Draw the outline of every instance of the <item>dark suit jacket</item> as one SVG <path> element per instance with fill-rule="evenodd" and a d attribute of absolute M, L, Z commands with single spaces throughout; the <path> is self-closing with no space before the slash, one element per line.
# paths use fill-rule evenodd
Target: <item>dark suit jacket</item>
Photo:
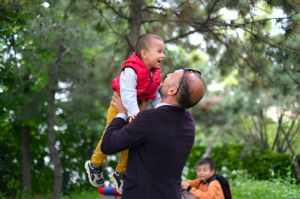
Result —
<path fill-rule="evenodd" d="M 103 139 L 101 148 L 104 153 L 108 154 L 112 154 L 123 150 L 129 148 L 129 155 L 126 175 L 125 178 L 122 199 L 181 199 L 181 174 L 194 141 L 195 129 L 194 120 L 190 113 L 181 108 L 165 105 L 154 109 L 141 111 L 134 120 L 133 122 L 125 126 L 125 121 L 120 118 L 115 118 L 107 129 Z"/>

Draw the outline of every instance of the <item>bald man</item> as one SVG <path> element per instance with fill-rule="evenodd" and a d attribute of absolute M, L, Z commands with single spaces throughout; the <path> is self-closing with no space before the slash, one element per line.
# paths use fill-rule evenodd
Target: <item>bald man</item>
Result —
<path fill-rule="evenodd" d="M 161 97 L 161 103 L 154 109 L 145 110 L 140 112 L 134 120 L 130 124 L 125 126 L 127 118 L 126 110 L 122 104 L 119 95 L 114 95 L 111 105 L 115 106 L 119 113 L 107 129 L 102 142 L 102 151 L 107 154 L 112 154 L 121 151 L 125 149 L 129 149 L 129 153 L 128 164 L 123 189 L 122 199 L 181 199 L 181 178 L 182 170 L 185 164 L 194 141 L 195 131 L 195 126 L 193 116 L 185 110 L 192 107 L 200 101 L 204 94 L 205 90 L 204 82 L 201 77 L 201 73 L 192 69 L 179 69 L 167 75 L 159 90 Z"/>

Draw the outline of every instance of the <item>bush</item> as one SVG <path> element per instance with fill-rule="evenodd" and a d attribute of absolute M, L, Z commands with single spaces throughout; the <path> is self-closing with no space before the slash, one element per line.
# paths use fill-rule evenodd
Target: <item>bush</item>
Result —
<path fill-rule="evenodd" d="M 242 168 L 248 171 L 249 174 L 256 179 L 264 180 L 268 179 L 277 178 L 285 178 L 290 177 L 291 173 L 291 166 L 292 162 L 291 160 L 291 156 L 287 154 L 278 154 L 271 151 L 259 149 L 252 149 L 252 150 L 245 154 L 245 155 L 242 160 Z"/>
<path fill-rule="evenodd" d="M 217 172 L 231 176 L 230 172 L 242 170 L 249 174 L 248 178 L 249 177 L 256 179 L 262 180 L 266 180 L 276 178 L 291 178 L 293 173 L 291 171 L 292 165 L 291 156 L 288 154 L 280 154 L 273 152 L 269 150 L 265 150 L 257 148 L 246 148 L 242 145 L 225 145 L 213 148 L 211 153 L 211 157 L 215 162 L 217 166 Z M 184 172 L 184 176 L 189 179 L 192 179 L 196 177 L 195 168 L 197 161 L 201 158 L 205 151 L 205 147 L 201 146 L 194 146 L 188 160 L 187 167 Z"/>

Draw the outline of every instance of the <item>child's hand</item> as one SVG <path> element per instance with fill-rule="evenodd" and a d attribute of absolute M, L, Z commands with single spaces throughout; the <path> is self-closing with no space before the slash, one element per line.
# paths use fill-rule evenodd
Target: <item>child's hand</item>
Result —
<path fill-rule="evenodd" d="M 181 188 L 184 190 L 186 190 L 189 185 L 189 183 L 187 182 L 183 182 L 185 181 L 181 182 Z"/>
<path fill-rule="evenodd" d="M 111 101 L 111 105 L 112 105 L 117 109 L 118 113 L 122 113 L 127 114 L 127 111 L 125 107 L 123 106 L 120 95 L 115 92 L 113 96 Z"/>

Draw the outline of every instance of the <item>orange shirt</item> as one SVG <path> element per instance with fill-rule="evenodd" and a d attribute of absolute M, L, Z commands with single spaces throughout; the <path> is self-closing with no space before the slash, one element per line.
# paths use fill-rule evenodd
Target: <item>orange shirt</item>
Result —
<path fill-rule="evenodd" d="M 190 193 L 198 199 L 225 199 L 224 196 L 220 183 L 216 180 L 211 181 L 211 182 L 206 184 L 200 183 L 200 179 L 198 179 L 189 181 L 188 182 L 192 188 L 189 192 Z"/>

